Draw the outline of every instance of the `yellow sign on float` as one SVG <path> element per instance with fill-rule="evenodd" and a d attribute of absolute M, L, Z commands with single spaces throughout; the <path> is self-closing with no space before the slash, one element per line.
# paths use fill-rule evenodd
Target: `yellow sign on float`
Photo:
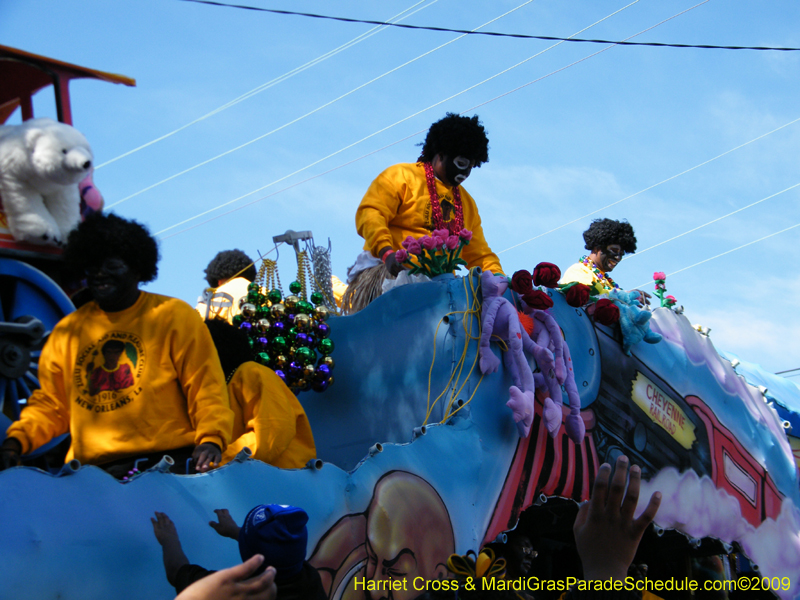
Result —
<path fill-rule="evenodd" d="M 665 430 L 682 446 L 688 450 L 696 439 L 695 426 L 687 417 L 683 410 L 662 390 L 640 372 L 637 371 L 637 376 L 632 382 L 632 399 L 651 419 Z"/>

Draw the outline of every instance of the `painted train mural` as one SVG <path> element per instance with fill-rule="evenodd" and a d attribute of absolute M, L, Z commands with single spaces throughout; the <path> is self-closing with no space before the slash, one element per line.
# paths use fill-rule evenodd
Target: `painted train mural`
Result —
<path fill-rule="evenodd" d="M 98 468 L 71 463 L 54 473 L 26 466 L 0 472 L 0 598 L 173 598 L 150 521 L 155 510 L 172 516 L 191 561 L 216 569 L 240 562 L 236 544 L 224 545 L 208 524 L 217 508 L 227 508 L 238 523 L 257 503 L 289 504 L 303 507 L 310 514 L 308 560 L 319 570 L 329 599 L 366 597 L 352 582 L 384 578 L 382 567 L 410 550 L 415 558 L 402 574 L 409 580 L 441 577 L 441 561 L 452 553 L 477 549 L 516 526 L 524 511 L 550 497 L 586 501 L 599 466 L 623 453 L 643 469 L 643 504 L 654 490 L 664 495 L 655 523 L 661 529 L 674 529 L 690 539 L 715 538 L 727 545 L 736 543 L 766 577 L 791 578 L 792 588 L 779 592 L 782 598 L 800 597 L 800 484 L 798 477 L 800 387 L 716 349 L 708 336 L 694 329 L 684 315 L 668 308 L 655 308 L 648 326 L 662 341 L 627 345 L 619 325 L 599 325 L 580 308 L 571 307 L 559 291 L 547 291 L 554 305 L 538 318 L 545 343 L 563 348 L 560 364 L 540 366 L 532 355 L 522 355 L 538 385 L 536 394 L 518 380 L 521 365 L 510 358 L 511 349 L 489 337 L 481 350 L 481 315 L 491 296 L 479 269 L 460 277 L 449 275 L 392 289 L 357 314 L 327 320 L 335 350 L 335 384 L 323 392 L 298 395 L 314 431 L 318 458 L 302 469 L 280 469 L 242 455 L 228 465 L 201 475 L 173 475 L 162 464 L 122 483 Z M 0 266 L 3 291 L 0 339 L 4 344 L 21 332 L 38 339 L 73 307 L 58 285 L 30 264 L 30 252 L 9 242 Z M 25 368 L 13 369 L 2 371 L 4 413 L 12 415 L 35 382 Z M 394 592 L 397 599 L 417 597 L 419 589 Z M 41 321 L 43 330 L 33 332 L 30 316 Z M 519 299 L 508 289 L 501 295 L 513 304 Z M 481 367 L 496 361 L 496 373 Z"/>
<path fill-rule="evenodd" d="M 477 548 L 515 526 L 520 514 L 542 495 L 586 500 L 598 466 L 624 452 L 643 468 L 644 498 L 657 489 L 665 495 L 656 523 L 696 539 L 711 536 L 729 544 L 737 541 L 766 577 L 800 576 L 800 529 L 798 469 L 783 423 L 769 397 L 745 380 L 683 316 L 662 308 L 654 310 L 650 328 L 664 337 L 662 343 L 635 345 L 629 357 L 622 352 L 619 330 L 594 324 L 581 309 L 572 308 L 554 291 L 552 312 L 570 348 L 586 434 L 579 444 L 570 440 L 562 426 L 552 438 L 541 418 L 543 405 L 539 397 L 529 437 L 521 439 L 507 402 L 512 381 L 507 369 L 484 377 L 476 366 L 479 341 L 480 275 L 472 275 L 398 287 L 355 315 L 329 319 L 336 350 L 336 383 L 323 393 L 299 396 L 315 431 L 319 460 L 302 470 L 283 470 L 245 458 L 203 475 L 179 476 L 153 469 L 123 485 L 96 467 L 66 466 L 58 476 L 23 466 L 0 473 L 0 501 L 3 505 L 0 572 L 5 595 L 27 597 L 98 598 L 119 595 L 119 580 L 125 580 L 123 597 L 170 597 L 149 519 L 156 509 L 172 516 L 194 561 L 218 568 L 238 561 L 236 547 L 221 545 L 207 524 L 215 508 L 228 507 L 236 520 L 260 502 L 303 506 L 309 514 L 309 559 L 321 572 L 330 598 L 352 597 L 352 578 L 373 575 L 374 561 L 391 560 L 405 547 L 417 555 L 416 576 L 433 578 L 441 556 Z M 404 351 L 386 352 L 385 338 Z M 564 393 L 563 419 L 571 413 Z"/>

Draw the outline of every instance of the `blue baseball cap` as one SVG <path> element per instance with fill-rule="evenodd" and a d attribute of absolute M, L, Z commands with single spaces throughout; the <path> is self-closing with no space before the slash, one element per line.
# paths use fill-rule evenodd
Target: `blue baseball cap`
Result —
<path fill-rule="evenodd" d="M 301 508 L 285 505 L 265 504 L 254 507 L 246 517 L 238 538 L 241 557 L 244 562 L 256 554 L 262 554 L 265 558 L 265 565 L 272 566 L 276 569 L 276 583 L 294 576 L 300 572 L 304 564 L 307 546 L 308 534 L 306 525 L 309 518 L 306 512 Z"/>

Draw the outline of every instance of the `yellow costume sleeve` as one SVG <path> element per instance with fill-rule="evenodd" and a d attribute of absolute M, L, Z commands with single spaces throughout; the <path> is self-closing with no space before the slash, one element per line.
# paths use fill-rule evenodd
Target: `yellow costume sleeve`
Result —
<path fill-rule="evenodd" d="M 233 422 L 233 413 L 231 409 L 224 375 L 208 329 L 194 310 L 190 309 L 183 315 L 176 311 L 174 335 L 169 337 L 170 351 L 175 367 L 180 385 L 186 398 L 189 419 L 195 430 L 194 443 L 198 445 L 209 442 L 217 444 L 224 452 L 231 439 Z"/>
<path fill-rule="evenodd" d="M 394 247 L 392 235 L 389 228 L 389 223 L 397 216 L 401 205 L 406 198 L 407 186 L 403 176 L 404 170 L 391 167 L 380 174 L 372 183 L 363 198 L 356 212 L 356 226 L 358 234 L 365 239 L 365 250 L 369 250 L 373 256 L 378 257 L 378 251 L 387 246 Z"/>
<path fill-rule="evenodd" d="M 230 398 L 238 421 L 234 428 L 237 433 L 242 432 L 232 443 L 223 457 L 223 463 L 230 461 L 246 446 L 251 449 L 254 458 L 281 468 L 302 468 L 310 460 L 317 456 L 312 432 L 306 415 L 298 400 L 280 378 L 271 370 L 254 362 L 246 362 L 239 367 L 229 383 Z"/>
<path fill-rule="evenodd" d="M 471 242 L 462 249 L 462 256 L 467 262 L 469 267 L 480 266 L 482 270 L 491 272 L 495 274 L 504 274 L 498 257 L 492 251 L 485 239 L 476 203 L 469 193 L 462 186 L 461 195 L 465 228 L 472 231 L 473 236 Z"/>
<path fill-rule="evenodd" d="M 23 455 L 29 453 L 48 442 L 52 439 L 69 431 L 70 416 L 68 404 L 62 399 L 67 398 L 63 373 L 58 358 L 61 350 L 58 346 L 64 339 L 57 326 L 43 348 L 39 363 L 39 380 L 41 388 L 33 392 L 21 414 L 20 420 L 13 423 L 8 429 L 6 435 L 16 439 L 21 443 Z"/>
<path fill-rule="evenodd" d="M 390 166 L 372 182 L 356 212 L 356 225 L 359 235 L 365 239 L 364 249 L 370 251 L 376 258 L 381 249 L 388 246 L 396 250 L 400 248 L 403 240 L 410 235 L 417 239 L 430 234 L 433 227 L 431 219 L 430 196 L 423 166 L 415 163 L 404 163 Z M 462 250 L 462 256 L 470 268 L 476 266 L 499 274 L 503 273 L 499 260 L 486 243 L 476 202 L 462 186 L 461 195 L 465 227 L 473 233 L 472 242 Z M 437 179 L 436 188 L 441 202 L 453 202 L 453 190 Z"/>

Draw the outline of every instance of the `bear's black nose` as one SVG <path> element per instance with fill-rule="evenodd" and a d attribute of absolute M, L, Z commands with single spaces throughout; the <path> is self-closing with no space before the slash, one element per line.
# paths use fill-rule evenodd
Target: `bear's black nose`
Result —
<path fill-rule="evenodd" d="M 89 160 L 88 160 L 83 163 L 83 169 L 88 169 L 91 165 L 91 161 Z"/>

